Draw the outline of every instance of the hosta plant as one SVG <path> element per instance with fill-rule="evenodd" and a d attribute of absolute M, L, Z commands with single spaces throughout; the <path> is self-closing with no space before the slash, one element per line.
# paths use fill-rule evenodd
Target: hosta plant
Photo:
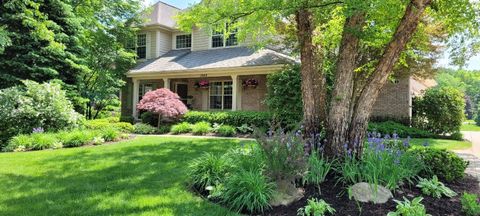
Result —
<path fill-rule="evenodd" d="M 432 176 L 434 177 L 430 180 L 424 178 L 420 178 L 420 180 L 418 184 L 417 183 L 417 187 L 421 189 L 423 194 L 437 198 L 441 198 L 443 195 L 450 198 L 455 196 L 458 194 L 454 192 L 454 191 L 447 187 L 441 182 L 439 181 L 437 176 Z"/>
<path fill-rule="evenodd" d="M 335 209 L 331 207 L 328 203 L 321 199 L 322 200 L 318 200 L 315 198 L 311 198 L 313 199 L 309 199 L 307 204 L 305 207 L 298 209 L 298 215 L 303 216 L 323 216 L 329 214 L 334 215 L 335 211 Z"/>
<path fill-rule="evenodd" d="M 396 210 L 396 211 L 388 213 L 387 216 L 430 216 L 432 215 L 426 213 L 426 211 L 425 206 L 420 202 L 424 199 L 421 197 L 417 197 L 415 198 L 411 201 L 407 199 L 404 196 L 404 201 L 393 200 L 397 203 Z"/>

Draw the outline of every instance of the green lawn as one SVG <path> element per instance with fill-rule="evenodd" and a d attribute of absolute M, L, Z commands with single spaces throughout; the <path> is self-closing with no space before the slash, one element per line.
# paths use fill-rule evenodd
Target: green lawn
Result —
<path fill-rule="evenodd" d="M 429 145 L 429 147 L 441 149 L 440 148 L 451 150 L 459 150 L 471 148 L 472 144 L 471 142 L 465 141 L 448 140 L 442 139 L 412 139 L 410 143 L 413 147 L 415 147 L 422 146 L 426 141 Z"/>
<path fill-rule="evenodd" d="M 461 128 L 461 131 L 480 131 L 480 126 L 477 126 L 473 120 L 469 120 L 463 124 Z"/>
<path fill-rule="evenodd" d="M 238 140 L 170 138 L 150 137 L 139 137 L 134 140 L 103 146 L 20 153 L 0 153 L 0 215 L 7 215 L 122 215 L 233 215 L 230 211 L 196 196 L 189 191 L 186 185 L 186 168 L 191 161 L 206 152 L 222 153 L 230 148 L 242 144 Z"/>

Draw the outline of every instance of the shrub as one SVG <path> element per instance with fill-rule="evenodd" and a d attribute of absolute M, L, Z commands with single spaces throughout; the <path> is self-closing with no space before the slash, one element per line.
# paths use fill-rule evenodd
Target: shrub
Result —
<path fill-rule="evenodd" d="M 257 142 L 259 145 L 259 150 L 265 159 L 266 171 L 269 176 L 278 183 L 282 182 L 289 183 L 293 183 L 296 178 L 301 176 L 305 170 L 304 151 L 304 142 L 300 134 L 296 134 L 293 132 L 284 133 L 280 129 L 275 132 L 271 132 L 268 136 L 261 132 L 256 132 Z"/>
<path fill-rule="evenodd" d="M 192 125 L 186 122 L 183 122 L 172 126 L 170 132 L 174 134 L 178 134 L 187 133 L 191 132 L 192 128 Z"/>
<path fill-rule="evenodd" d="M 210 153 L 206 153 L 202 156 L 194 160 L 189 167 L 189 178 L 192 186 L 202 191 L 203 191 L 209 186 L 215 186 L 223 183 L 226 177 L 227 172 L 230 170 L 231 166 L 229 162 L 226 157 L 218 156 Z"/>
<path fill-rule="evenodd" d="M 133 124 L 135 119 L 134 120 L 133 116 L 121 116 L 119 120 L 121 122 L 126 122 L 132 124 Z"/>
<path fill-rule="evenodd" d="M 403 201 L 394 200 L 397 204 L 395 212 L 390 212 L 386 215 L 389 216 L 430 216 L 428 213 L 427 215 L 424 205 L 420 202 L 424 199 L 420 197 L 415 198 L 411 201 L 407 199 L 404 196 L 404 201 L 402 202 Z"/>
<path fill-rule="evenodd" d="M 23 81 L 25 88 L 19 86 L 0 90 L 0 142 L 4 143 L 12 137 L 19 134 L 31 134 L 34 128 L 42 128 L 47 132 L 54 132 L 60 130 L 75 128 L 79 125 L 82 118 L 81 115 L 75 112 L 71 103 L 67 98 L 64 90 L 62 90 L 60 84 L 52 83 L 47 83 L 41 84 L 31 81 Z"/>
<path fill-rule="evenodd" d="M 210 123 L 206 122 L 199 122 L 195 124 L 191 127 L 193 135 L 203 135 L 210 132 L 212 129 Z"/>
<path fill-rule="evenodd" d="M 96 130 L 101 130 L 108 127 L 112 127 L 123 132 L 127 132 L 129 133 L 134 131 L 134 127 L 132 124 L 125 122 L 118 122 L 118 118 L 106 118 L 108 119 L 103 119 L 89 120 L 85 122 L 85 126 L 87 129 Z"/>
<path fill-rule="evenodd" d="M 28 135 L 17 135 L 10 140 L 8 144 L 5 148 L 4 150 L 7 151 L 21 151 L 21 149 L 22 149 L 26 150 L 31 148 L 33 145 L 33 139 Z"/>
<path fill-rule="evenodd" d="M 464 178 L 464 173 L 469 163 L 469 162 L 464 160 L 454 153 L 443 149 L 422 148 L 418 148 L 411 151 L 424 161 L 424 163 L 427 168 L 422 174 L 424 177 L 431 178 L 435 175 L 441 179 L 445 181 L 450 182 Z"/>
<path fill-rule="evenodd" d="M 260 213 L 270 207 L 269 203 L 274 191 L 275 184 L 268 181 L 268 179 L 259 172 L 251 171 L 240 171 L 242 172 L 235 173 L 227 179 L 224 186 L 225 188 L 222 197 L 222 203 L 223 203 L 233 210 L 239 212 L 243 210 L 247 210 L 251 213 Z"/>
<path fill-rule="evenodd" d="M 236 130 L 235 127 L 234 127 L 227 125 L 222 125 L 217 129 L 217 133 L 221 136 L 226 137 L 231 137 L 235 135 L 236 134 Z"/>
<path fill-rule="evenodd" d="M 121 135 L 121 133 L 119 131 L 112 127 L 107 127 L 101 131 L 102 136 L 101 136 L 104 140 L 108 142 L 113 141 L 115 141 L 119 139 Z"/>
<path fill-rule="evenodd" d="M 414 126 L 427 130 L 435 134 L 442 134 L 459 132 L 465 117 L 464 114 L 464 109 L 465 105 L 464 94 L 459 90 L 452 87 L 439 87 L 437 88 L 428 89 L 425 93 L 423 97 L 417 98 L 414 99 Z"/>
<path fill-rule="evenodd" d="M 267 93 L 265 101 L 269 109 L 273 113 L 273 117 L 277 120 L 284 126 L 290 128 L 297 125 L 302 120 L 303 114 L 303 110 L 301 84 L 301 78 L 298 65 L 292 65 L 279 72 L 270 74 L 267 77 Z"/>
<path fill-rule="evenodd" d="M 217 112 L 209 112 L 189 111 L 183 116 L 183 121 L 188 122 L 193 124 L 204 121 L 212 124 L 216 123 L 220 124 L 229 125 L 236 127 L 239 127 L 245 124 L 254 126 L 259 127 L 264 127 L 268 128 L 270 124 L 271 120 L 271 114 L 268 112 L 241 111 Z"/>
<path fill-rule="evenodd" d="M 137 134 L 154 134 L 158 132 L 158 129 L 148 124 L 142 123 L 138 123 L 134 125 L 134 133 Z"/>
<path fill-rule="evenodd" d="M 74 130 L 76 131 L 71 131 L 59 133 L 58 137 L 62 140 L 63 145 L 66 147 L 77 147 L 81 146 L 86 145 L 92 142 L 95 137 L 95 133 L 91 131 L 86 131 Z"/>
<path fill-rule="evenodd" d="M 477 106 L 477 112 L 475 120 L 477 126 L 480 126 L 480 102 Z"/>
<path fill-rule="evenodd" d="M 320 191 L 320 184 L 324 182 L 328 174 L 332 169 L 333 167 L 333 163 L 328 161 L 328 160 L 319 155 L 315 152 L 309 156 L 307 163 L 307 170 L 304 176 L 303 177 L 303 184 L 315 184 Z"/>
<path fill-rule="evenodd" d="M 168 89 L 163 88 L 148 92 L 143 96 L 141 101 L 137 105 L 138 110 L 145 110 L 154 113 L 158 115 L 158 127 L 161 121 L 175 121 L 179 119 L 187 112 L 187 108 L 183 102 L 181 101 L 179 96 Z"/>
<path fill-rule="evenodd" d="M 33 144 L 31 148 L 31 150 L 42 150 L 52 148 L 57 146 L 62 143 L 57 139 L 57 138 L 55 134 L 49 133 L 35 133 L 31 135 L 31 136 Z"/>
<path fill-rule="evenodd" d="M 444 195 L 450 198 L 457 195 L 454 191 L 447 187 L 441 182 L 438 180 L 437 176 L 432 176 L 434 177 L 430 180 L 422 178 L 420 178 L 420 182 L 416 186 L 421 189 L 423 194 L 434 197 L 435 198 L 441 198 L 443 194 Z"/>
<path fill-rule="evenodd" d="M 384 122 L 373 122 L 369 123 L 368 127 L 368 131 L 371 132 L 376 132 L 382 134 L 397 134 L 399 137 L 404 138 L 410 137 L 415 138 L 434 138 L 437 136 L 436 135 L 430 132 L 423 130 L 411 127 L 409 127 L 399 123 L 391 121 L 388 121 Z"/>
<path fill-rule="evenodd" d="M 140 117 L 142 123 L 148 124 L 152 126 L 158 126 L 158 114 L 155 114 L 151 112 L 145 112 L 141 114 Z"/>
<path fill-rule="evenodd" d="M 335 209 L 331 207 L 328 203 L 321 199 L 322 200 L 317 200 L 316 198 L 312 198 L 307 201 L 307 205 L 305 207 L 298 209 L 298 215 L 305 216 L 324 216 L 328 214 L 335 214 Z"/>
<path fill-rule="evenodd" d="M 479 216 L 480 214 L 480 202 L 477 194 L 470 194 L 465 192 L 461 198 L 462 210 L 465 214 L 467 216 Z"/>
<path fill-rule="evenodd" d="M 171 128 L 172 126 L 168 124 L 164 124 L 166 125 L 160 125 L 160 126 L 157 130 L 158 134 L 166 134 L 170 132 L 171 130 Z"/>

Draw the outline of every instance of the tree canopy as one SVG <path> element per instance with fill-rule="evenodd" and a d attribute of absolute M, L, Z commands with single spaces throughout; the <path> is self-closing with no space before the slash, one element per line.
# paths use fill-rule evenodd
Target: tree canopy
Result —
<path fill-rule="evenodd" d="M 464 50 L 476 44 L 479 28 L 478 21 L 478 3 L 467 0 L 347 0 L 343 1 L 327 0 L 320 1 L 300 0 L 282 0 L 278 1 L 262 0 L 245 0 L 240 2 L 228 0 L 207 0 L 195 5 L 179 15 L 178 19 L 180 28 L 185 31 L 190 31 L 194 25 L 207 30 L 224 30 L 227 34 L 233 29 L 238 29 L 238 36 L 243 40 L 253 39 L 260 42 L 255 45 L 264 46 L 273 40 L 284 39 L 293 39 L 292 51 L 297 51 L 301 60 L 302 90 L 304 117 L 307 135 L 317 132 L 316 128 L 323 124 L 327 131 L 327 150 L 332 155 L 343 151 L 342 146 L 347 142 L 352 149 L 361 151 L 365 131 L 372 108 L 380 90 L 394 72 L 411 74 L 419 70 L 419 75 L 431 73 L 434 57 L 439 53 L 441 44 L 446 44 L 453 50 Z M 219 23 L 230 23 L 230 29 L 219 29 Z M 452 54 L 467 57 L 467 51 Z M 329 79 L 332 83 L 332 89 L 327 89 Z"/>

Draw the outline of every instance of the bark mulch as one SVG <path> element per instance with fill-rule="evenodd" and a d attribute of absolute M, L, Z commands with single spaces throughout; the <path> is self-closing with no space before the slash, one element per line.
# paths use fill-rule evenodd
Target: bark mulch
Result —
<path fill-rule="evenodd" d="M 348 194 L 344 188 L 335 185 L 335 181 L 328 181 L 321 185 L 321 195 L 316 187 L 309 186 L 305 188 L 305 196 L 300 200 L 288 206 L 275 207 L 263 215 L 276 216 L 293 216 L 297 215 L 297 210 L 306 205 L 308 199 L 313 197 L 324 200 L 332 206 L 336 211 L 335 215 L 356 216 L 360 215 L 369 216 L 385 216 L 391 211 L 395 210 L 396 204 L 392 199 L 384 204 L 358 203 L 348 198 Z M 422 195 L 420 190 L 414 186 L 405 186 L 399 189 L 394 192 L 394 199 L 401 200 L 405 197 L 410 200 L 421 195 L 424 199 L 421 203 L 425 205 L 427 212 L 433 216 L 458 216 L 462 215 L 460 199 L 463 192 L 475 193 L 480 195 L 479 181 L 474 177 L 467 175 L 464 179 L 453 183 L 444 183 L 460 195 L 452 198 L 444 198 L 438 199 Z"/>

